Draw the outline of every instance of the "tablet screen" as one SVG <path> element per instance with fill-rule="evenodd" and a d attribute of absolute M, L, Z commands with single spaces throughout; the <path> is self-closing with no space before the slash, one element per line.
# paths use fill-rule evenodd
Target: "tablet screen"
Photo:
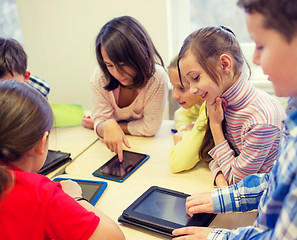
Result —
<path fill-rule="evenodd" d="M 66 153 L 59 151 L 48 150 L 48 152 L 45 163 L 44 162 L 43 168 L 47 166 L 52 164 L 54 162 L 58 161 L 58 160 L 66 158 L 70 156 L 70 154 L 68 153 Z"/>
<path fill-rule="evenodd" d="M 123 161 L 119 162 L 118 155 L 115 156 L 99 168 L 93 173 L 93 175 L 113 180 L 117 180 L 119 181 L 123 180 L 138 168 L 143 162 L 147 160 L 149 156 L 145 154 L 127 151 L 123 150 Z"/>
<path fill-rule="evenodd" d="M 185 204 L 187 200 L 183 197 L 169 194 L 165 194 L 158 190 L 154 190 L 141 202 L 136 206 L 133 210 L 140 213 L 154 217 L 168 221 L 177 223 L 185 226 L 191 217 L 186 213 Z"/>
<path fill-rule="evenodd" d="M 99 183 L 93 184 L 95 183 L 91 182 L 75 181 L 81 186 L 82 190 L 82 196 L 87 199 L 88 199 L 89 202 L 93 202 L 92 201 L 97 194 L 103 186 L 105 184 L 101 183 Z"/>
<path fill-rule="evenodd" d="M 208 227 L 216 215 L 214 214 L 203 213 L 195 214 L 191 217 L 187 214 L 185 205 L 186 199 L 190 195 L 172 190 L 163 188 L 156 186 L 152 186 L 130 205 L 122 214 L 118 219 L 119 222 L 147 229 L 151 231 L 157 232 L 170 237 L 173 238 L 172 231 L 177 228 L 188 226 L 199 226 Z"/>

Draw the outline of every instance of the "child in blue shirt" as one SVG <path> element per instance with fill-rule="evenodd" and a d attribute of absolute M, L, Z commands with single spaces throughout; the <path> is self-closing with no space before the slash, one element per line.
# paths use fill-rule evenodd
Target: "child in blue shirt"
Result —
<path fill-rule="evenodd" d="M 297 110 L 293 110 L 286 118 L 277 161 L 269 174 L 254 174 L 243 179 L 238 184 L 214 190 L 210 193 L 194 194 L 187 199 L 186 208 L 189 215 L 201 212 L 215 213 L 238 212 L 244 212 L 258 208 L 258 216 L 253 226 L 243 227 L 231 230 L 218 228 L 188 227 L 174 230 L 173 235 L 178 236 L 175 240 L 198 239 L 297 239 L 297 123 Z M 297 0 L 291 0 L 238 0 L 238 5 L 245 9 L 247 26 L 250 35 L 256 44 L 253 60 L 256 65 L 261 65 L 264 73 L 273 84 L 276 97 L 297 97 Z"/>

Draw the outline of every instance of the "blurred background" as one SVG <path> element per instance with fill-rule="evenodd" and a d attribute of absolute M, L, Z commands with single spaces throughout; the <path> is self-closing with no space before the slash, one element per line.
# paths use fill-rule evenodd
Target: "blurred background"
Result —
<path fill-rule="evenodd" d="M 178 53 L 183 41 L 192 31 L 205 26 L 218 26 L 223 25 L 230 28 L 235 34 L 239 40 L 245 55 L 252 68 L 252 74 L 251 81 L 257 86 L 272 94 L 273 90 L 271 83 L 267 81 L 267 77 L 263 75 L 261 68 L 254 65 L 252 59 L 254 45 L 247 32 L 243 11 L 237 7 L 236 0 L 223 1 L 219 0 L 113 0 L 106 1 L 100 0 L 88 0 L 84 1 L 76 0 L 0 0 L 0 36 L 14 38 L 22 44 L 28 56 L 28 70 L 33 74 L 47 81 L 51 87 L 49 98 L 50 103 L 61 104 L 81 104 L 85 110 L 91 109 L 91 101 L 89 87 L 89 80 L 97 64 L 95 55 L 94 44 L 96 36 L 103 25 L 112 18 L 124 15 L 129 15 L 139 20 L 148 32 L 167 66 L 172 58 Z M 179 105 L 172 99 L 170 90 L 167 109 L 165 119 L 171 119 L 174 111 Z M 286 105 L 286 99 L 280 99 L 282 104 Z"/>

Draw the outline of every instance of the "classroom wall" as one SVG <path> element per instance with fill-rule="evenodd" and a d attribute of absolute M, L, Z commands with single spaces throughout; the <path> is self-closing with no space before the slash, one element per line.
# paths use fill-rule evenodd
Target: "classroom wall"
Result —
<path fill-rule="evenodd" d="M 166 64 L 168 63 L 168 49 L 167 10 L 167 0 L 111 0 L 107 1 L 99 0 L 89 0 L 85 1 L 77 0 L 16 0 L 20 22 L 22 30 L 25 50 L 28 56 L 28 67 L 32 74 L 36 75 L 48 81 L 51 87 L 49 98 L 50 103 L 57 103 L 70 104 L 68 103 L 80 104 L 86 109 L 91 109 L 91 100 L 89 86 L 90 77 L 97 65 L 94 48 L 94 44 L 96 36 L 102 26 L 108 21 L 115 17 L 125 15 L 129 15 L 139 20 L 145 27 Z"/>

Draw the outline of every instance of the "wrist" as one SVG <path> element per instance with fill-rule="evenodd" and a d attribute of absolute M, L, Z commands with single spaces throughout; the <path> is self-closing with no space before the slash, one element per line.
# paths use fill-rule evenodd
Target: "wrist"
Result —
<path fill-rule="evenodd" d="M 77 202 L 81 201 L 85 201 L 90 202 L 85 198 L 80 196 L 78 197 L 74 197 L 74 200 L 78 201 Z"/>

